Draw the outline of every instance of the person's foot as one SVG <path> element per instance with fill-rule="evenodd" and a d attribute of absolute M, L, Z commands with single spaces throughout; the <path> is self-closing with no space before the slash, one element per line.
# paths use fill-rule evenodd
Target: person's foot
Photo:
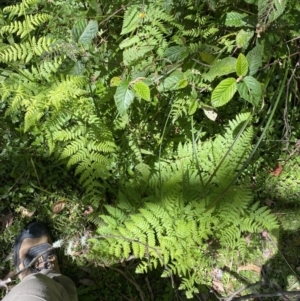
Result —
<path fill-rule="evenodd" d="M 49 231 L 45 224 L 41 222 L 34 222 L 29 224 L 26 228 L 24 228 L 20 234 L 16 239 L 14 247 L 14 265 L 17 272 L 21 271 L 23 269 L 28 266 L 30 266 L 18 275 L 21 281 L 28 275 L 30 274 L 39 272 L 44 269 L 49 269 L 54 271 L 59 272 L 59 268 L 55 251 L 52 247 L 52 242 Z M 36 258 L 33 264 L 32 260 Z"/>

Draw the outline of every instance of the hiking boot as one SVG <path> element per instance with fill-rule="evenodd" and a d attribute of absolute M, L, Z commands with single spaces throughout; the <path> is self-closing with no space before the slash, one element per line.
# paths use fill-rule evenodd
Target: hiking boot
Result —
<path fill-rule="evenodd" d="M 38 258 L 30 266 L 18 275 L 18 276 L 21 281 L 28 275 L 33 273 L 37 273 L 44 269 L 49 269 L 59 273 L 60 272 L 57 260 L 57 257 L 54 249 L 50 249 L 52 246 L 52 242 L 49 231 L 45 224 L 41 222 L 33 222 L 28 225 L 21 233 L 16 239 L 14 247 L 14 265 L 17 273 L 29 265 L 34 258 Z"/>

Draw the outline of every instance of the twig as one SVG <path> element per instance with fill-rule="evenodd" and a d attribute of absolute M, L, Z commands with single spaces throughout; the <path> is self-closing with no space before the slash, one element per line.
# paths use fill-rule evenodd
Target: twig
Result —
<path fill-rule="evenodd" d="M 6 194 L 8 194 L 18 183 L 25 173 L 27 171 L 28 167 L 27 165 L 25 169 L 15 182 L 7 191 Z"/>
<path fill-rule="evenodd" d="M 145 295 L 143 291 L 136 281 L 135 281 L 128 276 L 125 272 L 117 268 L 111 267 L 108 266 L 108 268 L 116 271 L 125 277 L 130 283 L 134 285 L 138 292 L 139 292 L 141 300 L 144 301 L 145 301 Z"/>
<path fill-rule="evenodd" d="M 247 295 L 242 296 L 234 299 L 234 301 L 249 300 L 254 300 L 254 298 L 263 298 L 276 297 L 299 296 L 300 296 L 300 291 L 284 291 L 282 292 L 264 293 L 255 293 Z"/>
<path fill-rule="evenodd" d="M 151 287 L 150 284 L 148 277 L 145 277 L 145 282 L 146 280 L 147 287 L 150 293 L 150 297 L 151 301 L 154 301 L 154 295 Z"/>
<path fill-rule="evenodd" d="M 260 280 L 259 282 L 257 282 L 253 284 L 245 286 L 241 288 L 235 292 L 230 296 L 225 298 L 221 298 L 221 300 L 226 301 L 237 300 L 233 298 L 237 297 L 236 296 L 245 290 L 258 285 L 262 283 Z"/>
<path fill-rule="evenodd" d="M 119 12 L 123 10 L 125 10 L 126 7 L 130 5 L 133 1 L 129 2 L 129 3 L 125 5 L 121 5 L 123 6 L 110 15 L 105 19 L 101 22 L 100 21 L 99 26 L 103 24 L 103 23 L 107 21 Z"/>
<path fill-rule="evenodd" d="M 32 157 L 31 158 L 31 162 L 35 172 L 36 177 L 40 187 L 41 187 L 41 185 L 39 177 L 34 163 Z"/>
<path fill-rule="evenodd" d="M 285 261 L 291 272 L 295 275 L 298 280 L 299 280 L 299 276 L 298 275 L 291 266 L 288 262 L 284 255 L 283 254 L 279 249 L 278 247 L 269 234 L 267 234 L 267 237 L 271 242 L 275 248 L 277 248 L 278 253 L 282 256 L 283 260 Z"/>
<path fill-rule="evenodd" d="M 297 65 L 296 65 L 292 72 L 292 73 L 287 83 L 285 102 L 285 105 L 283 117 L 284 121 L 285 129 L 284 137 L 287 141 L 286 145 L 286 149 L 288 149 L 289 143 L 289 139 L 291 135 L 291 126 L 289 125 L 288 118 L 288 101 L 291 99 L 292 95 L 291 93 L 290 95 L 290 85 L 293 78 L 295 74 L 297 67 Z"/>
<path fill-rule="evenodd" d="M 194 58 L 192 60 L 201 65 L 206 67 L 210 67 L 211 69 L 212 65 L 207 64 L 203 63 L 198 60 Z"/>

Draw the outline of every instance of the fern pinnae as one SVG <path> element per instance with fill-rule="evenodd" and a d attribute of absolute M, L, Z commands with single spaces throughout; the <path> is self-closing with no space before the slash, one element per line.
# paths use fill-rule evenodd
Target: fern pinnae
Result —
<path fill-rule="evenodd" d="M 222 159 L 218 164 L 214 171 L 207 182 L 205 184 L 204 189 L 206 189 L 211 182 L 212 178 L 216 175 L 217 172 L 220 168 L 227 157 L 234 146 L 238 141 L 244 132 L 250 121 L 252 116 L 250 113 L 249 115 L 243 126 L 240 130 L 232 143 L 230 147 L 225 154 Z M 211 204 L 209 204 L 207 210 L 208 210 L 214 206 L 215 206 L 221 196 L 221 195 Z M 225 189 L 222 193 L 222 194 L 226 192 L 227 189 Z M 226 186 L 229 188 L 230 186 L 231 185 Z"/>

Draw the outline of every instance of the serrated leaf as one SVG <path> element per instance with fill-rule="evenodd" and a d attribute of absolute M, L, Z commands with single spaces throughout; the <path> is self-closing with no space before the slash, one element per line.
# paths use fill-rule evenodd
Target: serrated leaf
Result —
<path fill-rule="evenodd" d="M 171 91 L 179 89 L 178 86 L 180 84 L 185 84 L 185 81 L 182 82 L 180 81 L 185 80 L 184 75 L 181 71 L 177 70 L 176 70 L 173 72 L 167 77 L 159 84 L 158 89 L 160 92 L 165 91 Z"/>
<path fill-rule="evenodd" d="M 97 21 L 93 20 L 91 20 L 87 25 L 84 30 L 80 36 L 78 40 L 78 43 L 84 44 L 88 44 L 92 42 L 93 38 L 94 39 L 98 32 L 98 25 Z"/>
<path fill-rule="evenodd" d="M 259 44 L 258 44 L 251 50 L 250 50 L 246 56 L 247 59 L 249 64 L 249 75 L 254 75 L 258 70 L 261 66 L 262 64 L 263 46 Z"/>
<path fill-rule="evenodd" d="M 242 53 L 240 53 L 237 60 L 236 67 L 236 72 L 238 76 L 246 76 L 246 75 L 248 72 L 248 67 L 249 67 L 247 59 Z"/>
<path fill-rule="evenodd" d="M 189 115 L 193 115 L 196 111 L 198 107 L 198 101 L 196 99 L 192 99 L 189 105 L 188 113 Z"/>
<path fill-rule="evenodd" d="M 244 77 L 242 82 L 239 83 L 237 87 L 239 92 L 240 96 L 252 104 L 256 106 L 258 106 L 262 95 L 262 92 L 261 83 L 257 81 L 254 77 L 250 76 L 245 76 L 247 77 Z"/>
<path fill-rule="evenodd" d="M 133 87 L 137 95 L 143 99 L 147 101 L 150 101 L 150 90 L 148 86 L 148 85 L 141 81 L 140 82 L 136 82 Z"/>
<path fill-rule="evenodd" d="M 245 14 L 241 14 L 237 12 L 230 12 L 226 14 L 226 16 L 225 25 L 228 26 L 237 27 L 241 27 L 245 25 L 247 23 L 242 19 L 248 15 Z"/>
<path fill-rule="evenodd" d="M 120 83 L 116 90 L 116 92 L 114 96 L 115 102 L 119 113 L 122 117 L 126 113 L 131 104 L 134 99 L 134 94 L 129 88 L 129 83 L 128 81 L 124 81 Z"/>
<path fill-rule="evenodd" d="M 242 30 L 239 31 L 236 37 L 236 43 L 237 47 L 242 48 L 247 48 L 248 45 L 251 39 L 254 35 L 254 31 L 246 31 L 242 29 Z"/>
<path fill-rule="evenodd" d="M 236 79 L 234 78 L 227 78 L 219 83 L 219 84 L 214 90 L 212 93 L 211 101 L 213 106 L 215 107 L 219 107 L 224 105 L 230 101 L 234 95 L 237 89 Z"/>
<path fill-rule="evenodd" d="M 112 78 L 111 78 L 110 82 L 110 86 L 112 87 L 116 87 L 120 85 L 118 84 L 120 84 L 122 80 L 121 77 L 117 76 L 116 76 Z"/>
<path fill-rule="evenodd" d="M 181 89 L 185 88 L 188 84 L 188 80 L 184 78 L 180 80 L 177 84 L 177 89 Z"/>
<path fill-rule="evenodd" d="M 260 24 L 269 24 L 276 20 L 278 17 L 282 15 L 286 7 L 288 1 L 286 0 L 258 0 L 258 19 Z"/>
<path fill-rule="evenodd" d="M 210 81 L 211 81 L 217 77 L 218 77 L 232 73 L 236 71 L 236 58 L 232 57 L 227 57 L 219 61 L 215 62 L 207 74 L 203 74 L 204 79 Z"/>
<path fill-rule="evenodd" d="M 120 76 L 115 76 L 111 78 L 110 82 L 110 86 L 113 87 L 118 87 L 121 82 L 122 82 L 122 80 Z"/>
<path fill-rule="evenodd" d="M 203 59 L 201 60 L 208 64 L 212 64 L 214 61 L 216 57 L 216 56 L 210 53 L 202 52 L 199 53 L 201 59 Z"/>
<path fill-rule="evenodd" d="M 87 20 L 83 19 L 78 21 L 74 24 L 74 25 L 72 29 L 72 37 L 75 42 L 79 42 L 78 41 L 81 35 L 84 31 L 88 24 Z"/>
<path fill-rule="evenodd" d="M 182 60 L 186 58 L 188 54 L 188 48 L 185 46 L 172 46 L 168 48 L 167 48 L 163 56 L 169 60 L 171 61 L 175 61 Z"/>

